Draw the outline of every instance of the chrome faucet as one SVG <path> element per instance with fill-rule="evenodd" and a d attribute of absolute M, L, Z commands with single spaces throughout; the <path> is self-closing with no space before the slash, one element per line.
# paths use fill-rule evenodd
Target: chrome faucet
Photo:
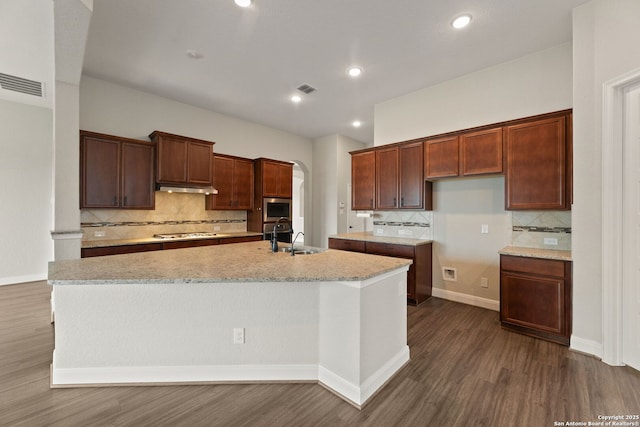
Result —
<path fill-rule="evenodd" d="M 304 237 L 304 233 L 302 232 L 298 232 L 295 237 L 292 241 L 291 246 L 291 256 L 293 256 L 295 255 L 294 246 L 295 242 L 299 236 L 300 235 L 302 234 Z"/>
<path fill-rule="evenodd" d="M 280 222 L 282 221 L 291 222 L 286 217 L 282 217 L 278 219 L 274 225 L 271 238 L 271 246 L 272 252 L 278 252 L 278 243 L 277 234 L 278 236 L 277 228 Z M 293 234 L 293 231 L 291 227 L 290 228 L 289 233 Z"/>

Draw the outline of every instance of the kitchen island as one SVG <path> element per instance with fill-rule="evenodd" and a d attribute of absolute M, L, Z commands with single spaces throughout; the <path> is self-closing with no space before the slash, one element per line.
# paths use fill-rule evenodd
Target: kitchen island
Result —
<path fill-rule="evenodd" d="M 317 382 L 359 407 L 364 403 L 409 360 L 406 317 L 406 275 L 410 260 L 330 250 L 315 254 L 291 256 L 288 252 L 270 252 L 269 241 L 252 242 L 51 262 L 49 266 L 49 283 L 54 287 L 55 341 L 51 378 L 52 387 L 122 384 L 251 382 L 268 381 Z"/>

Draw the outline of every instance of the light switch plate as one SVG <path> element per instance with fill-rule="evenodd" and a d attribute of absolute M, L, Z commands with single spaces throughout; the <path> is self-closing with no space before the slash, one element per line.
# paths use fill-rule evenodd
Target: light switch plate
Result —
<path fill-rule="evenodd" d="M 558 244 L 558 239 L 556 238 L 544 238 L 544 244 L 547 245 L 553 245 L 557 246 Z"/>

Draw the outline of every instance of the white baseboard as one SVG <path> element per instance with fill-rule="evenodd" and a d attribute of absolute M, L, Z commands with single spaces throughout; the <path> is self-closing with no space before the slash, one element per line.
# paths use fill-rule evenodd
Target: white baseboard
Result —
<path fill-rule="evenodd" d="M 572 335 L 570 342 L 570 349 L 578 352 L 594 356 L 602 359 L 603 353 L 603 347 L 602 343 L 582 338 Z"/>
<path fill-rule="evenodd" d="M 409 346 L 405 347 L 365 380 L 360 386 L 349 381 L 322 366 L 318 366 L 318 381 L 324 386 L 350 402 L 359 408 L 369 399 L 404 366 L 410 359 Z"/>
<path fill-rule="evenodd" d="M 435 297 L 479 307 L 499 312 L 500 308 L 500 302 L 498 301 L 480 297 L 436 288 L 432 288 L 432 295 Z"/>
<path fill-rule="evenodd" d="M 281 381 L 294 382 L 315 382 L 318 378 L 318 366 L 314 364 L 308 365 L 262 365 L 178 366 L 128 367 L 84 368 L 51 368 L 51 384 L 52 388 L 59 387 L 90 385 L 129 384 L 188 383 L 212 383 L 271 382 Z"/>
<path fill-rule="evenodd" d="M 47 280 L 47 274 L 46 273 L 42 274 L 37 274 L 21 276 L 7 277 L 0 277 L 0 286 L 17 284 L 31 282 Z"/>

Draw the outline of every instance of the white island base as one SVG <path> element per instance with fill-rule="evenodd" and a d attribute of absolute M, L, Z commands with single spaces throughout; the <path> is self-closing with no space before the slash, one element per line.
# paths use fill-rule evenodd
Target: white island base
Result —
<path fill-rule="evenodd" d="M 407 265 L 362 281 L 259 282 L 94 284 L 54 284 L 55 306 L 55 346 L 51 375 L 51 387 L 94 386 L 125 384 L 259 382 L 318 382 L 359 408 L 378 391 L 409 359 L 407 340 L 406 277 Z M 244 343 L 234 343 L 234 331 L 239 327 L 244 333 Z"/>

